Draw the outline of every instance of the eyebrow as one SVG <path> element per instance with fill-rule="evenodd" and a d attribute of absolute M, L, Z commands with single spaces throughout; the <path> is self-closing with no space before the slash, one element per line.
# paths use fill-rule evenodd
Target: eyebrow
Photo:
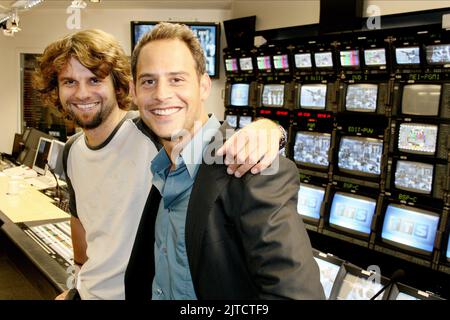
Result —
<path fill-rule="evenodd" d="M 167 73 L 167 75 L 172 76 L 183 75 L 188 76 L 189 74 L 188 72 L 182 71 L 177 71 L 175 72 L 171 72 Z M 141 79 L 147 77 L 155 77 L 159 76 L 157 74 L 149 73 L 143 73 L 138 76 L 138 79 Z"/>

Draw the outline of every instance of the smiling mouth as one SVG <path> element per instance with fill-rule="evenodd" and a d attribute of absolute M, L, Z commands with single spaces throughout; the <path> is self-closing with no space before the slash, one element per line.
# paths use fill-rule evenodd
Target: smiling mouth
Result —
<path fill-rule="evenodd" d="M 83 104 L 78 104 L 72 103 L 72 106 L 76 107 L 78 109 L 84 111 L 88 111 L 94 108 L 101 103 L 99 102 L 93 102 L 95 103 Z"/>
<path fill-rule="evenodd" d="M 153 114 L 159 116 L 169 116 L 176 113 L 182 109 L 181 107 L 171 107 L 167 108 L 159 108 L 151 110 L 149 111 Z"/>

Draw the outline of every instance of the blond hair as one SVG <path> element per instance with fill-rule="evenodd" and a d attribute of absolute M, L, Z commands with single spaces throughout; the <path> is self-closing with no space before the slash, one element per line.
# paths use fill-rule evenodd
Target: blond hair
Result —
<path fill-rule="evenodd" d="M 55 107 L 64 112 L 58 94 L 58 75 L 66 66 L 69 62 L 71 58 L 75 58 L 85 67 L 98 77 L 103 79 L 111 75 L 115 90 L 117 102 L 120 108 L 125 110 L 129 108 L 130 100 L 128 96 L 129 90 L 129 81 L 131 80 L 129 60 L 118 42 L 112 35 L 100 30 L 92 29 L 94 30 L 86 30 L 71 34 L 49 45 L 45 50 L 42 56 L 38 60 L 38 65 L 33 76 L 33 85 L 39 91 L 44 104 Z"/>
<path fill-rule="evenodd" d="M 194 59 L 196 67 L 196 71 L 199 77 L 200 78 L 206 71 L 206 63 L 203 50 L 198 39 L 189 27 L 183 24 L 161 22 L 155 26 L 152 30 L 148 32 L 141 38 L 133 51 L 131 61 L 131 70 L 134 81 L 136 81 L 137 75 L 137 65 L 140 53 L 143 47 L 150 42 L 158 40 L 179 40 L 185 43 L 190 51 Z"/>

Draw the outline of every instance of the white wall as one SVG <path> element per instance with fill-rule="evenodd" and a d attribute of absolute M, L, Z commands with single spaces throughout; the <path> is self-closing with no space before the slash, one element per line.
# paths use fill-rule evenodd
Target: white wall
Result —
<path fill-rule="evenodd" d="M 64 9 L 36 9 L 21 14 L 20 26 L 23 30 L 12 37 L 6 37 L 0 34 L 0 151 L 10 153 L 15 132 L 19 132 L 21 118 L 20 111 L 20 53 L 42 53 L 45 47 L 50 43 L 72 31 L 66 28 L 66 22 L 68 15 Z M 81 24 L 82 29 L 98 28 L 115 35 L 128 54 L 130 54 L 131 41 L 130 36 L 130 21 L 153 21 L 162 20 L 220 22 L 231 18 L 229 10 L 222 9 L 206 10 L 140 9 L 110 9 L 106 10 L 95 9 L 82 11 Z M 211 95 L 206 104 L 207 112 L 214 112 L 219 119 L 223 119 L 224 106 L 223 106 L 222 91 L 225 85 L 225 80 L 222 61 L 220 79 L 214 79 Z M 222 49 L 224 45 L 224 33 L 222 32 Z"/>

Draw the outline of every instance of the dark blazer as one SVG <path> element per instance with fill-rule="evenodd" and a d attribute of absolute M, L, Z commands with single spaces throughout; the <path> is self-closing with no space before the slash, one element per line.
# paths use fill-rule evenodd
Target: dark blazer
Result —
<path fill-rule="evenodd" d="M 247 174 L 239 179 L 227 174 L 225 164 L 201 164 L 194 183 L 188 206 L 185 237 L 187 254 L 195 292 L 198 299 L 325 299 L 319 276 L 319 268 L 313 257 L 309 238 L 301 218 L 297 213 L 297 198 L 299 186 L 298 171 L 294 163 L 280 156 L 278 173 L 274 175 L 257 175 Z M 126 299 L 146 300 L 151 298 L 154 273 L 154 227 L 159 204 L 161 197 L 157 189 L 153 186 L 144 210 L 137 234 L 125 277 L 125 289 Z"/>

